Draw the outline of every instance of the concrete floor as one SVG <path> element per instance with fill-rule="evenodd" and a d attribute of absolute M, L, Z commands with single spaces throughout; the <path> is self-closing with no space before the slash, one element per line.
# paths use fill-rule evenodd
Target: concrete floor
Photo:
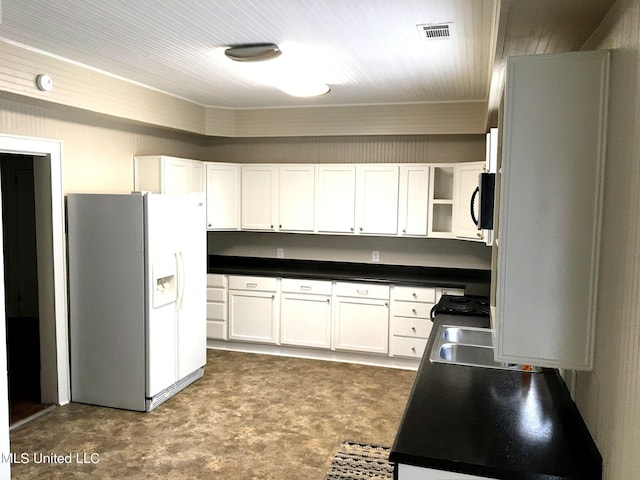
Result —
<path fill-rule="evenodd" d="M 209 350 L 205 376 L 151 413 L 140 413 L 73 403 L 57 408 L 11 432 L 11 450 L 22 463 L 12 464 L 12 479 L 48 478 L 53 479 L 208 479 L 239 480 L 258 479 L 323 480 L 332 458 L 344 439 L 391 446 L 415 377 L 415 372 L 342 363 Z M 42 463 L 48 459 L 59 459 L 61 463 Z"/>

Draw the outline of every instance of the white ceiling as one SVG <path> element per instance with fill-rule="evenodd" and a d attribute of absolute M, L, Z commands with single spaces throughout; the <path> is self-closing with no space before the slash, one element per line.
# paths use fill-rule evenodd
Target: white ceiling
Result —
<path fill-rule="evenodd" d="M 248 108 L 323 105 L 348 105 L 489 100 L 493 72 L 499 78 L 506 55 L 558 52 L 579 49 L 612 4 L 613 0 L 502 0 L 438 0 L 275 0 L 270 2 L 253 0 L 1 0 L 0 39 L 55 55 L 171 94 L 205 106 Z M 332 92 L 316 98 L 295 98 L 274 87 L 271 68 L 286 71 L 288 76 L 310 75 L 330 85 Z M 275 60 L 250 64 L 231 61 L 222 54 L 226 45 L 271 42 L 278 43 L 284 55 Z M 444 23 L 451 24 L 451 39 L 430 41 L 422 39 L 416 24 Z"/>

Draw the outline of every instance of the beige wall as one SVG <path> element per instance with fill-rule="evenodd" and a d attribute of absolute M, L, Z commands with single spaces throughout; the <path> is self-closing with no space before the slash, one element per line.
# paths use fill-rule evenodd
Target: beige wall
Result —
<path fill-rule="evenodd" d="M 207 140 L 201 136 L 180 133 L 142 126 L 96 115 L 92 116 L 86 113 L 70 109 L 60 110 L 0 98 L 0 133 L 59 140 L 63 141 L 63 167 L 64 193 L 96 192 L 127 193 L 133 189 L 133 173 L 132 160 L 134 155 L 163 154 L 201 159 L 206 155 Z"/>
<path fill-rule="evenodd" d="M 609 480 L 634 480 L 640 478 L 640 318 L 640 50 L 640 0 L 619 0 L 583 49 L 612 49 L 608 137 L 602 245 L 599 284 L 598 312 L 594 371 L 578 375 L 576 400 L 604 458 L 604 479 Z"/>
<path fill-rule="evenodd" d="M 261 138 L 239 139 L 212 139 L 208 151 L 210 160 L 244 163 L 276 162 L 281 163 L 363 163 L 450 162 L 483 161 L 485 157 L 485 135 L 398 135 L 396 136 L 362 136 L 316 137 Z"/>

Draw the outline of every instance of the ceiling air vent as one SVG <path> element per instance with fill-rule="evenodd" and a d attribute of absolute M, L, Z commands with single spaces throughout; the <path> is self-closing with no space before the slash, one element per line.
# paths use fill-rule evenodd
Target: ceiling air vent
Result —
<path fill-rule="evenodd" d="M 423 40 L 449 39 L 451 35 L 451 23 L 441 23 L 437 24 L 420 24 L 416 26 Z"/>

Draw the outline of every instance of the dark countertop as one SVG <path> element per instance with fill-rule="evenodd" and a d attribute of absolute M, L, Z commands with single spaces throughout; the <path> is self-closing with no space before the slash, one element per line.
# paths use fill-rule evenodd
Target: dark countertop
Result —
<path fill-rule="evenodd" d="M 602 459 L 557 369 L 544 369 L 539 374 L 429 362 L 429 355 L 434 339 L 432 335 L 428 343 L 389 458 L 392 462 L 493 478 L 522 480 L 601 479 Z M 488 318 L 437 315 L 433 333 L 442 324 L 488 327 Z"/>
<path fill-rule="evenodd" d="M 471 295 L 481 295 L 485 296 L 489 294 L 491 272 L 487 270 L 376 264 L 285 259 L 208 255 L 208 273 L 225 273 L 223 274 L 288 277 L 345 281 L 356 281 L 456 288 L 466 288 L 465 293 Z"/>

